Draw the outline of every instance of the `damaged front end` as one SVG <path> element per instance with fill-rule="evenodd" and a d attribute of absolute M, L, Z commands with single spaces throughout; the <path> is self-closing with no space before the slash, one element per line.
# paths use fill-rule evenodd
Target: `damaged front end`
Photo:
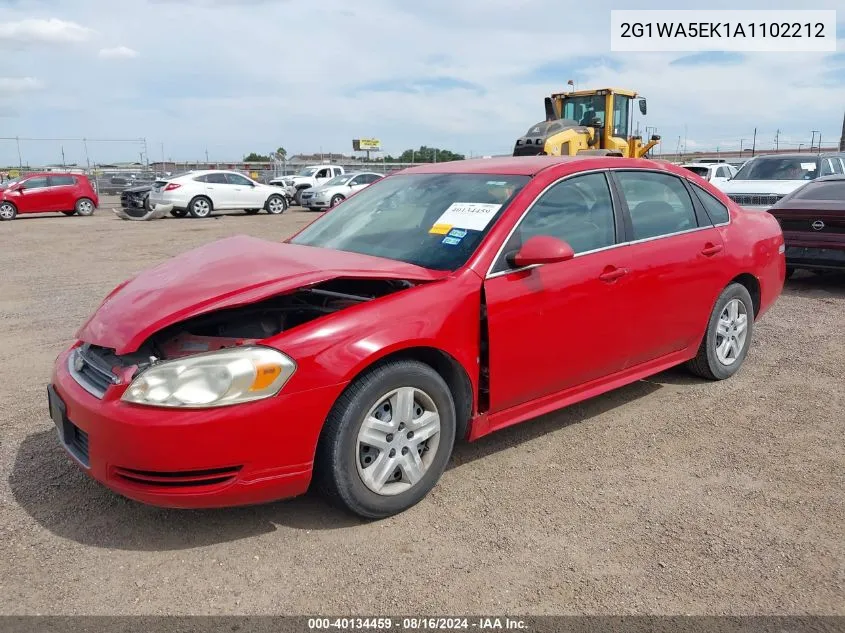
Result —
<path fill-rule="evenodd" d="M 238 347 L 260 346 L 265 340 L 302 325 L 352 307 L 378 299 L 412 287 L 420 282 L 397 279 L 368 279 L 338 278 L 248 304 L 204 313 L 170 325 L 151 335 L 132 353 L 117 354 L 114 349 L 87 343 L 80 345 L 69 359 L 70 370 L 76 381 L 91 393 L 101 398 L 111 384 L 129 384 L 145 370 L 163 363 Z"/>

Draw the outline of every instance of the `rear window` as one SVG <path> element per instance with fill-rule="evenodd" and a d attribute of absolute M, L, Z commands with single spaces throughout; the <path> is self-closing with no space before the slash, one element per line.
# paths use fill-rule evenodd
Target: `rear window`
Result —
<path fill-rule="evenodd" d="M 808 185 L 796 192 L 795 199 L 802 200 L 815 200 L 838 201 L 845 200 L 845 180 L 841 181 L 817 182 Z"/>
<path fill-rule="evenodd" d="M 709 168 L 701 166 L 685 166 L 684 168 L 689 171 L 694 173 L 702 178 L 706 178 L 709 172 Z"/>

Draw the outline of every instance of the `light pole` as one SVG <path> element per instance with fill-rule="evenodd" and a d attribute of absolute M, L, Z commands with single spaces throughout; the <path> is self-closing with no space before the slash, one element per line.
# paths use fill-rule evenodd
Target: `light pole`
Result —
<path fill-rule="evenodd" d="M 815 136 L 820 131 L 814 130 L 813 129 L 812 134 L 811 141 L 809 151 L 812 152 L 814 146 Z"/>

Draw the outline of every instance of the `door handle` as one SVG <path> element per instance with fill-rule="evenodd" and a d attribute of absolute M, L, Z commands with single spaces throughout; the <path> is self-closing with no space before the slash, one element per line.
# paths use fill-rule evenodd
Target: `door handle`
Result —
<path fill-rule="evenodd" d="M 628 270 L 624 268 L 615 268 L 603 273 L 599 277 L 599 279 L 606 282 L 612 282 L 620 278 L 628 273 Z"/>
<path fill-rule="evenodd" d="M 723 250 L 723 246 L 720 244 L 716 244 L 716 245 L 708 243 L 705 247 L 701 252 L 704 255 L 709 257 L 718 253 Z"/>

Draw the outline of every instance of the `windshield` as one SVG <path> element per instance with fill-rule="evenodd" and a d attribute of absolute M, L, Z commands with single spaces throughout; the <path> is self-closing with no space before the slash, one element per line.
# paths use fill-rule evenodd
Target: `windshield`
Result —
<path fill-rule="evenodd" d="M 0 183 L 0 188 L 4 189 L 19 183 L 23 179 L 20 178 L 11 180 Z"/>
<path fill-rule="evenodd" d="M 453 271 L 464 265 L 515 195 L 530 179 L 526 176 L 475 174 L 403 174 L 387 177 L 369 186 L 317 220 L 292 239 L 289 243 L 333 249 L 392 259 L 435 270 Z"/>
<path fill-rule="evenodd" d="M 304 168 L 295 175 L 305 177 L 309 177 L 313 176 L 316 172 L 318 168 L 310 167 L 312 168 Z"/>
<path fill-rule="evenodd" d="M 326 182 L 323 186 L 328 187 L 347 184 L 346 183 L 354 177 L 354 174 L 346 174 L 337 176 Z"/>
<path fill-rule="evenodd" d="M 709 172 L 709 168 L 701 166 L 684 166 L 685 169 L 694 173 L 702 178 L 706 178 Z"/>
<path fill-rule="evenodd" d="M 814 180 L 818 175 L 818 159 L 814 157 L 776 157 L 762 157 L 750 160 L 742 167 L 733 179 L 738 180 Z"/>

